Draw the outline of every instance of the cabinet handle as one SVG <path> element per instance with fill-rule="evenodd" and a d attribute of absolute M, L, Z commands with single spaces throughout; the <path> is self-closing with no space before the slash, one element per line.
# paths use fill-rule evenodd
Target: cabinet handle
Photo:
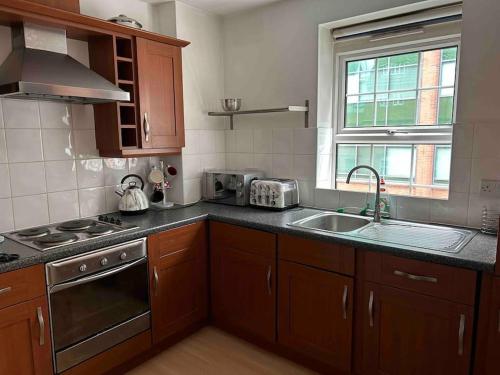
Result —
<path fill-rule="evenodd" d="M 369 321 L 369 325 L 371 328 L 374 326 L 373 305 L 374 307 L 374 292 L 370 290 L 368 307 Z"/>
<path fill-rule="evenodd" d="M 272 268 L 273 267 L 269 266 L 267 272 L 266 279 L 267 277 L 267 290 L 269 295 L 273 294 L 272 293 L 272 285 L 271 281 L 272 273 Z"/>
<path fill-rule="evenodd" d="M 8 286 L 10 287 L 7 287 L 0 289 L 0 295 L 6 293 L 10 292 L 12 289 L 12 287 Z"/>
<path fill-rule="evenodd" d="M 465 316 L 466 315 L 462 314 L 460 316 L 459 330 L 458 349 L 458 355 L 461 356 L 463 355 L 464 347 L 464 343 L 465 323 Z"/>
<path fill-rule="evenodd" d="M 155 267 L 153 268 L 154 282 L 154 295 L 157 296 L 158 289 L 159 283 L 159 277 L 157 272 L 157 268 Z"/>
<path fill-rule="evenodd" d="M 498 310 L 498 325 L 497 330 L 499 334 L 500 332 L 500 310 Z"/>
<path fill-rule="evenodd" d="M 348 295 L 348 287 L 349 286 L 345 285 L 343 291 L 342 301 L 343 317 L 344 320 L 347 320 L 347 313 Z"/>
<path fill-rule="evenodd" d="M 145 137 L 145 141 L 148 142 L 149 142 L 150 134 L 150 125 L 148 119 L 148 115 L 146 111 L 144 114 L 144 117 L 143 126 Z"/>
<path fill-rule="evenodd" d="M 42 308 L 41 307 L 37 307 L 37 316 L 39 327 L 39 345 L 42 346 L 45 344 L 45 324 L 43 316 Z"/>
<path fill-rule="evenodd" d="M 439 281 L 436 277 L 426 276 L 416 275 L 401 271 L 397 270 L 393 270 L 393 274 L 397 276 L 405 277 L 408 279 L 416 281 L 423 281 L 427 282 L 436 283 Z"/>

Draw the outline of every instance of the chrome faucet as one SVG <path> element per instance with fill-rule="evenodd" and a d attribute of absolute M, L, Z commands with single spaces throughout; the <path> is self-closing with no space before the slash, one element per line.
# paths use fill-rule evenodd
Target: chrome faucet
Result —
<path fill-rule="evenodd" d="M 355 167 L 349 172 L 346 182 L 349 185 L 352 174 L 357 170 L 363 168 L 369 169 L 375 176 L 377 180 L 377 185 L 375 201 L 374 216 L 374 222 L 376 223 L 380 223 L 381 218 L 380 203 L 380 176 L 376 169 L 370 166 L 364 165 L 359 165 Z"/>

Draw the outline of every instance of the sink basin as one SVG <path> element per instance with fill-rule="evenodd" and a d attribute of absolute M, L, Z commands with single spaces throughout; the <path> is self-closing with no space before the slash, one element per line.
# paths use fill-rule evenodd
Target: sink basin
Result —
<path fill-rule="evenodd" d="M 289 224 L 289 225 L 306 229 L 318 230 L 323 231 L 340 233 L 353 231 L 361 228 L 369 224 L 372 220 L 368 218 L 360 217 L 353 215 L 343 214 L 331 212 L 324 212 Z"/>

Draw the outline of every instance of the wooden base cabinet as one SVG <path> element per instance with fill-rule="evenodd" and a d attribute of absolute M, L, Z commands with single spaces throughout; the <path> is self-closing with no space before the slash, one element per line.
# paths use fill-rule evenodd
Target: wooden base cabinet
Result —
<path fill-rule="evenodd" d="M 274 342 L 276 334 L 276 244 L 275 235 L 268 233 L 226 224 L 211 222 L 210 231 L 212 290 L 212 312 L 214 321 L 217 325 L 236 333 L 250 338 L 267 342 Z"/>
<path fill-rule="evenodd" d="M 449 374 L 469 374 L 472 339 L 473 307 L 369 282 L 364 282 L 361 288 L 362 297 L 357 324 L 361 325 L 361 341 L 360 354 L 362 367 L 360 373 L 364 375 L 374 374 L 385 375 L 416 374 L 436 375 Z"/>
<path fill-rule="evenodd" d="M 349 373 L 351 368 L 351 354 L 353 319 L 353 278 L 286 261 L 279 261 L 279 312 L 278 343 L 301 354 L 345 373 Z"/>
<path fill-rule="evenodd" d="M 149 267 L 151 291 L 152 327 L 153 342 L 157 343 L 193 325 L 205 321 L 208 315 L 207 240 L 206 224 L 201 222 L 156 234 L 148 237 Z"/>
<path fill-rule="evenodd" d="M 1 309 L 0 312 L 0 374 L 33 375 L 48 375 L 53 373 L 47 301 L 45 295 L 32 300 Z"/>

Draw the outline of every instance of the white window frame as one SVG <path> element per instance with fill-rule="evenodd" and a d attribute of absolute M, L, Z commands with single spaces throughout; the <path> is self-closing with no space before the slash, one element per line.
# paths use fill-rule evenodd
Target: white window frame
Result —
<path fill-rule="evenodd" d="M 447 36 L 394 44 L 381 47 L 368 48 L 363 50 L 336 53 L 335 46 L 333 47 L 334 59 L 334 85 L 336 89 L 333 97 L 333 106 L 334 112 L 332 117 L 334 134 L 333 141 L 334 155 L 337 143 L 381 143 L 388 144 L 392 143 L 401 144 L 451 144 L 452 130 L 456 118 L 458 89 L 461 40 L 461 36 L 456 34 Z M 453 119 L 450 125 L 436 125 L 426 126 L 418 125 L 414 127 L 408 126 L 394 127 L 396 126 L 384 127 L 380 126 L 374 127 L 344 128 L 345 114 L 346 76 L 345 69 L 349 61 L 353 61 L 380 57 L 390 55 L 445 48 L 457 46 L 457 57 L 456 68 Z"/>

